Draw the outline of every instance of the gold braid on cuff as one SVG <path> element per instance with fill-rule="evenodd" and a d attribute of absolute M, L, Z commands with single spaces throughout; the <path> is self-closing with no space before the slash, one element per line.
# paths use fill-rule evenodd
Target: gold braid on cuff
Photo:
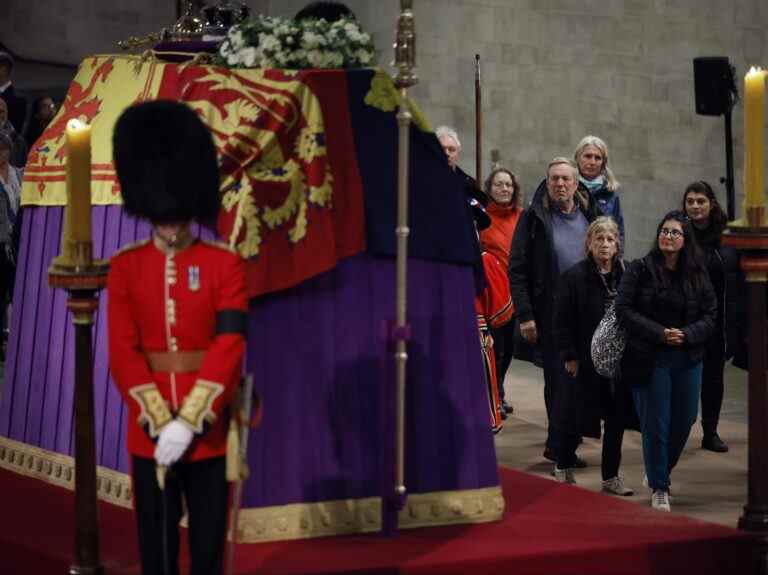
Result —
<path fill-rule="evenodd" d="M 155 438 L 157 437 L 161 428 L 171 421 L 173 417 L 161 394 L 154 383 L 143 384 L 130 389 L 130 395 L 139 405 L 141 409 L 138 419 L 138 423 L 142 426 L 147 426 L 150 437 Z"/>
<path fill-rule="evenodd" d="M 216 416 L 212 408 L 214 402 L 217 397 L 222 394 L 224 390 L 224 386 L 220 384 L 206 380 L 198 379 L 188 395 L 185 397 L 178 415 L 178 419 L 185 423 L 197 434 L 202 434 L 204 429 L 204 422 L 212 423 L 216 421 Z"/>

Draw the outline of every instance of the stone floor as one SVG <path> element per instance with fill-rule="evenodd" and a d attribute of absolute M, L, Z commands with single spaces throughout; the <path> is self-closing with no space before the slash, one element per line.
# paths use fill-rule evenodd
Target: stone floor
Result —
<path fill-rule="evenodd" d="M 726 393 L 719 432 L 731 449 L 727 454 L 718 454 L 700 449 L 701 427 L 697 421 L 679 464 L 672 474 L 672 512 L 728 526 L 736 526 L 747 496 L 746 372 L 730 367 L 726 368 Z M 549 478 L 554 465 L 542 458 L 546 429 L 546 417 L 543 398 L 543 379 L 541 370 L 528 363 L 514 361 L 506 375 L 505 390 L 515 410 L 514 415 L 507 419 L 504 431 L 495 439 L 499 464 Z M 628 431 L 625 435 L 621 473 L 627 485 L 635 489 L 635 495 L 627 499 L 642 505 L 649 505 L 650 492 L 641 485 L 643 474 L 641 440 L 639 432 Z M 577 470 L 576 478 L 578 486 L 594 491 L 601 491 L 600 463 L 600 441 L 585 438 L 578 454 L 590 464 L 586 469 Z"/>

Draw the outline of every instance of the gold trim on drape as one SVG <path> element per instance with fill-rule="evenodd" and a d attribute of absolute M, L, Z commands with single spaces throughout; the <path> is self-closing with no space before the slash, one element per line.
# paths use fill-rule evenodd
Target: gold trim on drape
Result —
<path fill-rule="evenodd" d="M 74 490 L 74 475 L 75 471 L 74 458 L 54 452 L 39 448 L 4 437 L 0 437 L 0 467 L 22 475 L 41 480 L 67 489 Z M 97 492 L 98 498 L 122 507 L 131 508 L 132 493 L 130 476 L 98 465 L 97 470 Z"/>
<path fill-rule="evenodd" d="M 244 508 L 240 514 L 238 528 L 238 542 L 253 543 L 374 532 L 381 531 L 381 497 L 290 504 L 257 508 Z M 504 511 L 504 502 L 500 485 L 486 488 L 409 494 L 405 508 L 399 514 L 400 528 L 406 529 L 446 525 L 483 523 L 501 519 Z M 35 447 L 0 436 L 0 466 L 16 473 L 74 490 L 74 458 Z M 103 467 L 97 467 L 98 498 L 122 507 L 131 508 L 131 476 Z"/>

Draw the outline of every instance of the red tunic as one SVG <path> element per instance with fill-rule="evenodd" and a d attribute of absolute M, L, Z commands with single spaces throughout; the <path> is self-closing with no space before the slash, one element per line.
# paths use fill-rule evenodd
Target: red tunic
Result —
<path fill-rule="evenodd" d="M 475 306 L 480 334 L 486 378 L 486 390 L 488 401 L 491 427 L 495 434 L 502 426 L 500 399 L 498 393 L 494 351 L 490 328 L 497 328 L 509 322 L 513 314 L 513 310 L 506 270 L 502 266 L 496 257 L 488 252 L 482 252 L 482 258 L 486 281 L 486 286 L 482 293 L 475 297 Z"/>
<path fill-rule="evenodd" d="M 109 354 L 112 377 L 129 407 L 127 446 L 130 454 L 152 459 L 159 430 L 174 418 L 194 429 L 195 437 L 183 460 L 194 461 L 226 454 L 227 422 L 224 410 L 233 397 L 242 373 L 242 362 L 245 346 L 244 337 L 238 333 L 215 334 L 217 312 L 224 310 L 247 311 L 245 265 L 241 257 L 224 246 L 197 240 L 186 248 L 174 253 L 166 253 L 149 240 L 122 249 L 112 257 L 108 281 Z M 204 351 L 199 371 L 183 372 L 152 372 L 144 354 L 148 352 Z"/>
<path fill-rule="evenodd" d="M 512 239 L 522 210 L 516 206 L 506 206 L 500 205 L 491 200 L 486 210 L 491 220 L 491 226 L 480 232 L 480 238 L 482 249 L 491 253 L 497 258 L 506 274 L 508 268 Z"/>

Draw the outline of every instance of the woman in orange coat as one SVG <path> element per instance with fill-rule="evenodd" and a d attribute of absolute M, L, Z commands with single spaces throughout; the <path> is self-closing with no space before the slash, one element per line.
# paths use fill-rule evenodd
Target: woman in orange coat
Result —
<path fill-rule="evenodd" d="M 491 221 L 491 226 L 480 232 L 480 238 L 483 250 L 492 253 L 500 263 L 503 269 L 507 271 L 512 238 L 522 210 L 519 205 L 520 185 L 514 173 L 505 168 L 496 168 L 491 173 L 485 183 L 484 190 L 490 201 L 486 209 Z M 515 321 L 509 321 L 505 325 L 492 329 L 492 333 L 498 391 L 501 404 L 501 412 L 503 419 L 512 411 L 512 407 L 506 402 L 503 383 L 506 372 L 511 362 Z"/>

